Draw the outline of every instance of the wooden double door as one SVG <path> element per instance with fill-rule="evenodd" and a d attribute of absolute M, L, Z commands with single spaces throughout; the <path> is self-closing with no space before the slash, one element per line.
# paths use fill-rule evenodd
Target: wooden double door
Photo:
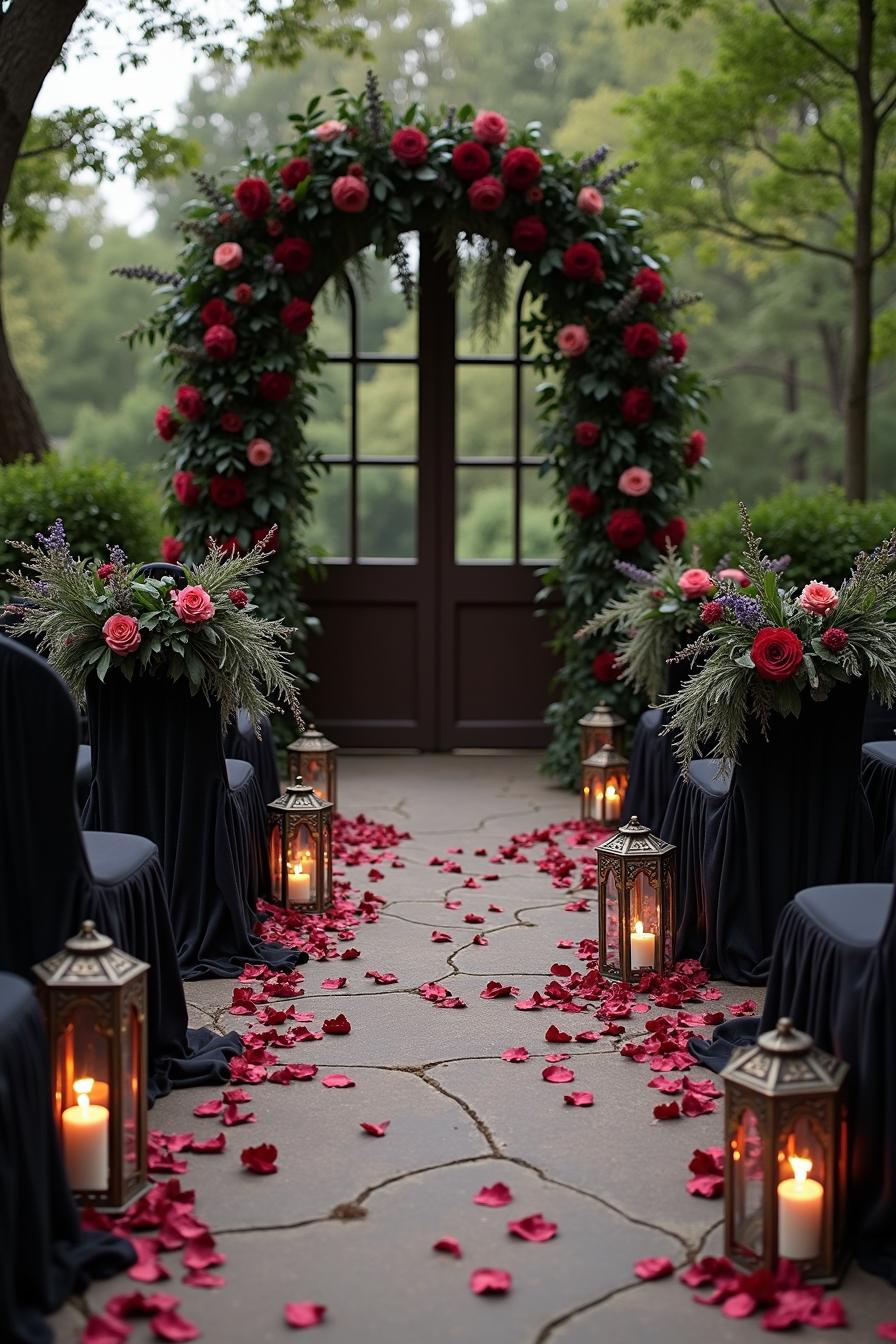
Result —
<path fill-rule="evenodd" d="M 427 750 L 524 748 L 544 745 L 548 738 L 543 718 L 556 661 L 547 648 L 548 622 L 534 612 L 539 570 L 550 558 L 551 502 L 536 448 L 534 367 L 521 351 L 520 320 L 524 299 L 518 295 L 503 353 L 472 353 L 458 348 L 458 307 L 447 267 L 425 235 L 420 237 L 416 340 L 387 339 L 376 353 L 365 352 L 364 294 L 347 296 L 347 350 L 332 354 L 324 375 L 340 379 L 343 441 L 323 443 L 331 469 L 322 489 L 322 509 L 337 521 L 323 580 L 308 595 L 323 632 L 312 641 L 311 665 L 319 680 L 309 697 L 317 724 L 342 746 Z"/>

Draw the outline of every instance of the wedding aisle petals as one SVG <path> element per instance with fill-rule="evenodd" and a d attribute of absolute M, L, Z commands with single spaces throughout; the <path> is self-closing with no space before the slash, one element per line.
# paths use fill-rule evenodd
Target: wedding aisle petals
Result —
<path fill-rule="evenodd" d="M 275 1145 L 266 1143 L 242 1150 L 240 1157 L 241 1163 L 252 1173 L 260 1175 L 272 1174 L 278 1172 L 277 1161 L 278 1151 Z"/>
<path fill-rule="evenodd" d="M 546 1082 L 554 1084 L 563 1084 L 571 1082 L 575 1080 L 575 1074 L 573 1070 L 556 1065 L 552 1065 L 542 1070 L 542 1077 Z"/>
<path fill-rule="evenodd" d="M 458 1259 L 462 1259 L 462 1250 L 460 1242 L 456 1238 L 450 1237 L 442 1237 L 433 1244 L 432 1250 L 437 1252 L 449 1254 Z"/>
<path fill-rule="evenodd" d="M 334 1035 L 348 1035 L 351 1031 L 351 1024 L 344 1014 L 340 1013 L 336 1018 L 324 1020 L 322 1024 L 322 1029 L 325 1034 Z"/>
<path fill-rule="evenodd" d="M 558 1225 L 545 1219 L 541 1213 L 535 1213 L 518 1220 L 509 1221 L 507 1225 L 508 1232 L 512 1235 L 529 1242 L 542 1243 L 551 1240 L 557 1235 Z"/>
<path fill-rule="evenodd" d="M 194 1140 L 190 1146 L 190 1152 L 198 1154 L 207 1153 L 219 1153 L 225 1150 L 226 1142 L 226 1136 L 222 1131 L 216 1135 L 206 1140 Z"/>
<path fill-rule="evenodd" d="M 195 1324 L 181 1317 L 174 1309 L 156 1313 L 151 1319 L 151 1327 L 154 1334 L 159 1338 L 166 1341 L 190 1341 L 200 1337 L 201 1332 Z"/>
<path fill-rule="evenodd" d="M 287 1325 L 297 1329 L 311 1328 L 323 1323 L 327 1309 L 325 1305 L 308 1301 L 288 1303 L 284 1306 L 284 1318 Z"/>
<path fill-rule="evenodd" d="M 717 1106 L 715 1101 L 691 1091 L 687 1091 L 682 1099 L 681 1108 L 684 1115 L 690 1117 L 703 1116 L 716 1112 Z"/>
<path fill-rule="evenodd" d="M 197 1117 L 215 1116 L 221 1113 L 225 1104 L 221 1099 L 214 1099 L 197 1105 L 193 1110 L 193 1115 Z"/>
<path fill-rule="evenodd" d="M 517 1047 L 512 1047 L 505 1050 L 501 1053 L 501 1059 L 507 1062 L 523 1062 L 529 1059 L 529 1051 L 524 1047 L 521 1046 Z"/>
<path fill-rule="evenodd" d="M 322 981 L 320 988 L 327 991 L 340 990 L 347 984 L 346 977 L 342 976 L 329 978 Z"/>
<path fill-rule="evenodd" d="M 513 1196 L 508 1186 L 502 1182 L 497 1182 L 491 1187 L 482 1187 L 473 1200 L 475 1204 L 486 1207 L 495 1208 L 502 1207 L 512 1202 Z"/>
<path fill-rule="evenodd" d="M 512 1276 L 508 1271 L 494 1268 L 480 1268 L 472 1272 L 469 1281 L 471 1290 L 475 1295 L 506 1294 L 512 1286 Z"/>
<path fill-rule="evenodd" d="M 398 976 L 390 972 L 382 972 L 375 970 L 369 970 L 365 972 L 365 978 L 373 979 L 375 983 L 383 985 L 388 984 L 394 984 L 398 982 Z"/>
<path fill-rule="evenodd" d="M 704 1198 L 716 1198 L 722 1194 L 724 1183 L 724 1154 L 721 1148 L 713 1147 L 705 1150 L 695 1149 L 688 1169 L 694 1174 L 686 1184 L 687 1193 Z"/>
<path fill-rule="evenodd" d="M 227 1279 L 223 1276 L 215 1274 L 207 1270 L 191 1270 L 183 1277 L 182 1281 L 185 1285 L 197 1288 L 212 1289 L 226 1286 Z"/>
<path fill-rule="evenodd" d="M 892 1321 L 880 1323 L 876 1328 L 876 1334 L 878 1338 L 887 1341 L 896 1341 L 896 1320 Z"/>
<path fill-rule="evenodd" d="M 435 943 L 448 943 L 453 942 L 453 936 L 446 932 L 437 930 L 433 930 L 431 934 L 431 941 Z"/>
<path fill-rule="evenodd" d="M 634 1272 L 637 1277 L 646 1281 L 669 1277 L 674 1271 L 673 1262 L 667 1257 L 647 1257 L 636 1262 L 634 1266 Z"/>
<path fill-rule="evenodd" d="M 733 1016 L 752 1016 L 757 1014 L 757 1003 L 751 999 L 747 999 L 740 1003 L 729 1005 L 729 1013 Z"/>
<path fill-rule="evenodd" d="M 359 1122 L 362 1129 L 368 1134 L 374 1137 L 384 1137 L 391 1121 L 385 1120 L 385 1121 L 376 1123 L 372 1122 Z"/>
<path fill-rule="evenodd" d="M 503 997 L 514 997 L 518 995 L 519 991 L 518 987 L 511 985 L 505 985 L 496 980 L 490 980 L 485 987 L 480 993 L 480 998 L 485 999 L 495 999 Z"/>
<path fill-rule="evenodd" d="M 343 1074 L 336 1073 L 328 1075 L 321 1080 L 323 1086 L 329 1088 L 349 1088 L 355 1086 L 354 1080 Z"/>
<path fill-rule="evenodd" d="M 681 1114 L 681 1110 L 677 1101 L 673 1101 L 668 1103 L 661 1103 L 654 1106 L 653 1111 L 653 1115 L 656 1120 L 661 1121 L 671 1120 L 680 1118 Z"/>
<path fill-rule="evenodd" d="M 119 1344 L 130 1336 L 131 1328 L 120 1318 L 104 1313 L 89 1316 L 80 1338 L 81 1344 Z"/>
<path fill-rule="evenodd" d="M 593 1105 L 594 1101 L 593 1093 L 589 1091 L 575 1091 L 564 1096 L 564 1102 L 568 1105 L 575 1107 L 589 1107 Z"/>

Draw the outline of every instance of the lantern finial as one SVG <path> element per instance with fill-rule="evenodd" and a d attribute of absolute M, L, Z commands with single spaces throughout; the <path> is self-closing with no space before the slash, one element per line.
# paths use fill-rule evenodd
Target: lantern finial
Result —
<path fill-rule="evenodd" d="M 113 946 L 113 940 L 108 936 L 97 931 L 94 921 L 90 920 L 84 920 L 78 933 L 66 940 L 65 947 L 68 951 L 84 954 L 94 954 L 105 951 Z"/>
<path fill-rule="evenodd" d="M 764 1033 L 758 1038 L 758 1042 L 767 1052 L 777 1055 L 797 1055 L 806 1053 L 813 1047 L 813 1040 L 811 1036 L 796 1029 L 790 1018 L 782 1017 L 778 1021 L 774 1030 Z"/>

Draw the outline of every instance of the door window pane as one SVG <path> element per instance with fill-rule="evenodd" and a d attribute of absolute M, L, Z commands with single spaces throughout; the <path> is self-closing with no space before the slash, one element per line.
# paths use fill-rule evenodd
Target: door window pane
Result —
<path fill-rule="evenodd" d="M 514 469 L 510 467 L 462 467 L 455 468 L 455 558 L 457 562 L 483 561 L 512 562 L 513 552 Z"/>
<path fill-rule="evenodd" d="M 360 457 L 379 456 L 417 458 L 417 386 L 418 372 L 415 364 L 386 365 L 364 366 L 358 390 L 358 452 Z"/>
<path fill-rule="evenodd" d="M 368 465 L 358 467 L 358 559 L 416 559 L 417 466 Z"/>
<path fill-rule="evenodd" d="M 521 457 L 542 459 L 545 455 L 544 447 L 540 443 L 540 438 L 545 428 L 544 423 L 539 419 L 538 390 L 548 379 L 546 373 L 537 371 L 533 365 L 523 365 L 521 372 Z"/>
<path fill-rule="evenodd" d="M 350 557 L 350 466 L 334 466 L 319 478 L 313 505 L 313 512 L 308 534 L 309 545 L 322 547 L 329 558 L 346 559 Z"/>
<path fill-rule="evenodd" d="M 537 468 L 529 467 L 521 472 L 521 560 L 527 562 L 554 560 L 556 553 L 556 545 L 554 533 L 553 516 L 555 510 L 554 496 L 549 477 L 540 477 Z"/>
<path fill-rule="evenodd" d="M 303 430 L 309 445 L 318 449 L 326 456 L 349 457 L 351 453 L 351 371 L 348 365 L 328 364 L 322 369 L 312 412 Z"/>
<path fill-rule="evenodd" d="M 459 364 L 456 369 L 456 457 L 460 459 L 470 457 L 502 457 L 512 461 L 514 454 L 513 433 L 513 404 L 514 372 L 513 367 L 500 365 L 467 365 Z"/>
<path fill-rule="evenodd" d="M 417 345 L 417 316 L 416 305 L 409 311 L 390 261 L 376 257 L 372 248 L 367 248 L 360 256 L 361 273 L 351 271 L 359 308 L 359 352 L 363 354 L 396 353 L 416 355 Z M 417 234 L 404 235 L 412 274 L 416 284 L 419 256 Z"/>

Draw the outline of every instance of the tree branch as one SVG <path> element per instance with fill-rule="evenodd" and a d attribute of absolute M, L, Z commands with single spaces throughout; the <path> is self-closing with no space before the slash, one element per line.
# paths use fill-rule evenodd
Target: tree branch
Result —
<path fill-rule="evenodd" d="M 731 197 L 723 166 L 719 174 L 719 198 L 724 215 L 732 228 L 739 230 L 739 235 L 729 231 L 726 235 L 718 225 L 709 226 L 716 231 L 737 241 L 751 243 L 772 250 L 782 251 L 791 250 L 803 250 L 813 254 L 839 260 L 852 266 L 853 256 L 838 250 L 770 230 L 763 230 L 742 220 L 737 216 Z"/>
<path fill-rule="evenodd" d="M 884 242 L 872 253 L 872 262 L 876 263 L 891 249 L 896 241 L 896 182 L 895 180 L 890 195 L 889 205 L 883 210 L 889 221 L 886 238 Z"/>
<path fill-rule="evenodd" d="M 843 175 L 842 171 L 823 168 L 801 168 L 794 165 L 789 165 L 775 155 L 754 136 L 753 141 L 753 148 L 766 158 L 781 171 L 799 176 L 830 178 L 840 183 L 849 199 L 854 201 L 854 194 L 850 185 Z"/>
<path fill-rule="evenodd" d="M 72 141 L 64 140 L 57 143 L 52 143 L 27 150 L 23 150 L 18 153 L 16 157 L 17 161 L 39 157 L 44 155 L 61 151 L 68 147 Z"/>
<path fill-rule="evenodd" d="M 854 79 L 857 72 L 855 68 L 848 65 L 835 53 L 831 51 L 809 33 L 799 27 L 782 8 L 777 0 L 768 0 L 768 4 L 779 19 L 789 30 L 798 39 L 811 47 L 828 61 L 834 64 L 849 78 Z"/>

